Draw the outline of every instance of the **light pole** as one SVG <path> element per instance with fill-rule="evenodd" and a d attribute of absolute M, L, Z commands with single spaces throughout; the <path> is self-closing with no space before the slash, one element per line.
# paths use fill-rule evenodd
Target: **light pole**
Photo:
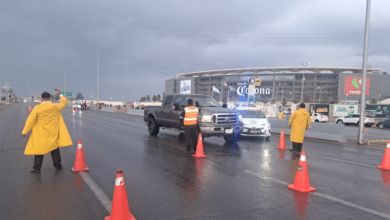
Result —
<path fill-rule="evenodd" d="M 304 83 L 305 79 L 306 67 L 311 64 L 308 62 L 304 64 L 305 63 L 301 63 L 301 65 L 305 68 L 304 71 L 303 77 L 302 79 L 302 83 L 301 98 L 301 104 L 303 101 L 303 97 Z"/>
<path fill-rule="evenodd" d="M 324 87 L 318 87 L 316 88 L 320 90 L 319 103 L 321 103 L 321 92 L 323 88 Z"/>
<path fill-rule="evenodd" d="M 97 101 L 98 109 L 99 110 L 99 47 L 98 46 L 94 46 L 91 48 L 96 48 L 97 50 L 97 93 L 96 97 Z M 104 49 L 102 48 L 100 48 L 100 49 Z"/>
<path fill-rule="evenodd" d="M 284 92 L 283 84 L 284 85 L 286 85 L 286 83 L 279 83 L 279 87 L 281 84 L 282 88 L 282 97 L 281 102 L 283 102 Z"/>

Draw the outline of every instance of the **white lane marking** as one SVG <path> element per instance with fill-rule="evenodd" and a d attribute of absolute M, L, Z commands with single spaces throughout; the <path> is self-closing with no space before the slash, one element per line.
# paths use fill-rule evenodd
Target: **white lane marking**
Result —
<path fill-rule="evenodd" d="M 312 192 L 311 194 L 330 200 L 334 201 L 353 208 L 357 209 L 388 219 L 390 219 L 390 215 L 385 213 L 380 212 L 369 208 L 365 207 L 340 199 L 321 193 L 316 192 Z M 241 170 L 247 173 L 258 177 L 265 180 L 271 180 L 271 181 L 279 183 L 286 186 L 290 185 L 289 183 L 270 177 L 266 177 L 254 172 L 247 170 Z"/>
<path fill-rule="evenodd" d="M 97 125 L 99 125 L 113 130 L 115 130 L 117 129 L 107 126 L 97 123 Z"/>
<path fill-rule="evenodd" d="M 87 173 L 83 172 L 79 172 L 79 174 L 83 179 L 102 204 L 104 206 L 108 213 L 111 213 L 112 203 L 112 202 L 109 198 L 101 189 L 96 183 Z"/>
<path fill-rule="evenodd" d="M 355 162 L 343 160 L 332 158 L 323 156 L 313 155 L 315 154 L 310 154 L 306 153 L 306 155 L 308 155 L 321 158 L 328 159 L 341 162 L 353 164 L 364 166 L 374 168 L 376 168 L 376 166 L 365 164 Z"/>

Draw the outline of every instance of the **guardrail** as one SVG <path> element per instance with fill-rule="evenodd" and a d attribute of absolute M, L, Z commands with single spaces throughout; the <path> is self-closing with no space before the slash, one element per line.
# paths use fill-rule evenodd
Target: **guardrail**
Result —
<path fill-rule="evenodd" d="M 344 125 L 340 124 L 335 124 L 316 122 L 312 122 L 310 127 L 306 130 L 305 134 L 305 138 L 310 138 L 324 140 L 340 142 L 347 142 L 345 135 L 344 129 Z M 269 119 L 271 126 L 271 132 L 274 133 L 280 134 L 283 129 L 286 135 L 290 135 L 291 134 L 291 130 L 288 126 L 288 120 Z"/>

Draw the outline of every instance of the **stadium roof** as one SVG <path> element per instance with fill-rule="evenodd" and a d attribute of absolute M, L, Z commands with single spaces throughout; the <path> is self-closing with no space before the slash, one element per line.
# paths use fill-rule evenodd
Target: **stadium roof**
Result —
<path fill-rule="evenodd" d="M 183 74 L 178 74 L 175 78 L 201 76 L 224 75 L 228 75 L 232 74 L 233 75 L 242 74 L 250 72 L 255 74 L 259 74 L 263 73 L 267 74 L 272 73 L 284 74 L 285 73 L 297 73 L 301 72 L 306 71 L 306 73 L 362 73 L 362 68 L 347 68 L 325 67 L 273 67 L 271 68 L 254 68 L 232 69 L 219 70 L 203 71 L 195 72 Z M 367 73 L 377 73 L 382 74 L 382 69 L 367 68 Z"/>

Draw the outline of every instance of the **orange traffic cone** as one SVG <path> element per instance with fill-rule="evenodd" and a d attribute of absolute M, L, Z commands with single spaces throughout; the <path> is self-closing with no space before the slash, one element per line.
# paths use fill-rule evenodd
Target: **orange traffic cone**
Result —
<path fill-rule="evenodd" d="M 194 155 L 191 156 L 198 157 L 206 157 L 208 156 L 204 155 L 203 144 L 202 140 L 202 136 L 200 132 L 199 134 L 199 138 L 198 139 L 196 151 Z"/>
<path fill-rule="evenodd" d="M 379 166 L 376 167 L 379 169 L 390 170 L 390 141 L 388 141 L 385 152 L 383 157 L 382 164 Z"/>
<path fill-rule="evenodd" d="M 89 168 L 87 167 L 86 166 L 85 158 L 81 140 L 78 141 L 78 142 L 76 154 L 74 166 L 75 167 L 71 168 L 72 172 L 89 171 Z"/>
<path fill-rule="evenodd" d="M 136 220 L 136 219 L 130 212 L 126 190 L 122 169 L 118 169 L 117 172 L 115 183 L 114 193 L 113 198 L 112 207 L 110 216 L 105 217 L 105 220 Z"/>
<path fill-rule="evenodd" d="M 285 140 L 284 130 L 282 130 L 281 133 L 279 143 L 277 148 L 276 146 L 276 149 L 281 150 L 287 150 Z"/>
<path fill-rule="evenodd" d="M 31 110 L 31 106 L 29 106 L 28 111 L 30 111 L 31 113 L 32 108 Z"/>
<path fill-rule="evenodd" d="M 78 108 L 76 106 L 75 109 L 76 113 L 78 110 Z"/>
<path fill-rule="evenodd" d="M 312 187 L 310 187 L 308 171 L 307 170 L 307 165 L 305 152 L 302 152 L 299 163 L 298 162 L 298 167 L 293 185 L 288 185 L 288 188 L 291 189 L 301 192 L 308 192 L 315 191 L 316 189 Z"/>

